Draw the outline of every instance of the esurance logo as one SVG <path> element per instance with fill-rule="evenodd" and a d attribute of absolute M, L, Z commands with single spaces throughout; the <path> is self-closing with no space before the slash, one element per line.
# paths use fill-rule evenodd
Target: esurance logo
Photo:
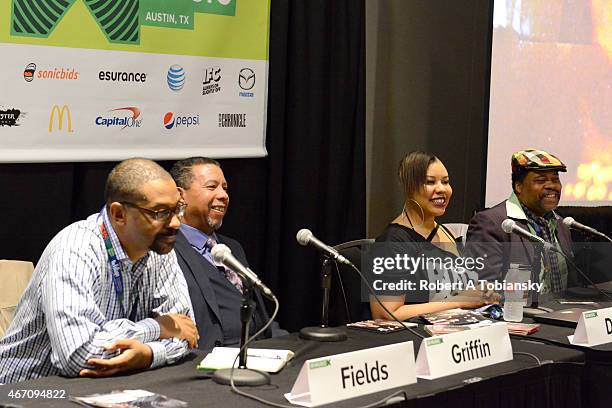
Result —
<path fill-rule="evenodd" d="M 23 116 L 22 111 L 12 108 L 14 109 L 0 110 L 0 127 L 9 126 L 7 127 L 19 126 L 18 119 Z"/>
<path fill-rule="evenodd" d="M 37 69 L 36 63 L 29 63 L 25 68 L 23 74 L 25 82 L 32 82 L 35 78 L 38 80 L 45 80 L 49 79 L 54 80 L 78 80 L 80 73 L 74 68 L 60 68 L 56 67 L 52 68 Z"/>
<path fill-rule="evenodd" d="M 126 82 L 146 82 L 146 73 L 131 72 L 111 71 L 99 71 L 98 78 L 101 81 Z"/>
<path fill-rule="evenodd" d="M 218 113 L 218 127 L 239 127 L 243 128 L 246 127 L 246 113 Z"/>
<path fill-rule="evenodd" d="M 136 127 L 137 128 L 141 126 L 142 121 L 140 108 L 134 107 L 124 107 L 110 110 L 111 115 L 102 116 L 98 116 L 95 121 L 96 126 L 113 127 L 121 127 L 122 130 L 128 127 L 132 128 Z"/>
<path fill-rule="evenodd" d="M 222 89 L 219 83 L 221 79 L 221 69 L 218 67 L 208 67 L 210 68 L 205 68 L 203 82 L 202 95 L 205 95 L 218 92 Z"/>
<path fill-rule="evenodd" d="M 242 97 L 254 97 L 254 92 L 244 92 L 249 91 L 253 89 L 255 85 L 255 78 L 256 80 L 255 74 L 253 70 L 249 68 L 244 68 L 240 70 L 238 78 L 238 86 L 244 91 L 240 91 L 239 94 Z"/>
<path fill-rule="evenodd" d="M 66 131 L 73 132 L 72 123 L 71 113 L 69 108 L 67 105 L 63 105 L 61 108 L 57 105 L 54 105 L 52 109 L 50 114 L 48 131 L 51 132 L 56 128 L 60 131 L 64 131 L 64 124 L 68 125 L 67 126 Z M 55 123 L 58 126 L 54 126 Z M 64 121 L 66 118 L 66 122 Z"/>
<path fill-rule="evenodd" d="M 200 126 L 200 118 L 199 114 L 190 116 L 191 115 L 182 115 L 176 114 L 176 115 L 172 112 L 167 112 L 163 118 L 163 124 L 166 129 L 170 129 L 175 128 L 184 127 L 188 128 L 192 126 Z"/>
<path fill-rule="evenodd" d="M 170 89 L 174 91 L 180 91 L 183 87 L 185 82 L 186 76 L 185 72 L 182 66 L 175 64 L 168 69 L 167 75 L 167 83 Z"/>

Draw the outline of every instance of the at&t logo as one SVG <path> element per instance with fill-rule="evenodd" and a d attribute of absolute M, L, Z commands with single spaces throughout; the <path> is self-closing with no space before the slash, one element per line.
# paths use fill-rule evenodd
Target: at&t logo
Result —
<path fill-rule="evenodd" d="M 175 64 L 168 69 L 167 75 L 167 83 L 170 89 L 174 91 L 180 91 L 183 87 L 185 83 L 186 75 L 184 70 L 182 66 Z"/>

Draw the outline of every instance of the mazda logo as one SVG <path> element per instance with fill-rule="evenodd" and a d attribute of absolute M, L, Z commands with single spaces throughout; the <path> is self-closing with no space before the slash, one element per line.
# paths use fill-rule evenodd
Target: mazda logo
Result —
<path fill-rule="evenodd" d="M 238 83 L 240 87 L 244 90 L 249 90 L 253 88 L 255 84 L 255 74 L 253 70 L 249 68 L 244 68 L 240 70 Z"/>

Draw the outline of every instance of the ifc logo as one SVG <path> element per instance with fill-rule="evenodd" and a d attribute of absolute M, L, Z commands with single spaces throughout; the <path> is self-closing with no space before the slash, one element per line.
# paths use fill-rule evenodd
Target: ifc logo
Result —
<path fill-rule="evenodd" d="M 175 64 L 169 68 L 167 75 L 167 82 L 170 89 L 174 91 L 179 91 L 183 88 L 185 81 L 185 72 L 182 66 Z"/>

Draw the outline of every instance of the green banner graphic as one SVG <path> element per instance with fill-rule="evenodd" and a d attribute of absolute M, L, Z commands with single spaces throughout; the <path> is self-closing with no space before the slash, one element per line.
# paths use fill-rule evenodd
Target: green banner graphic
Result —
<path fill-rule="evenodd" d="M 78 48 L 84 48 L 221 57 L 259 59 L 267 59 L 267 33 L 255 27 L 267 27 L 269 16 L 269 0 L 266 8 L 259 1 L 240 0 L 0 0 L 0 15 L 7 15 L 10 8 L 10 18 L 0 22 L 0 42 L 48 45 Z M 213 42 L 202 45 L 202 38 L 214 38 L 223 40 L 222 46 Z M 187 30 L 184 34 L 163 32 L 168 29 Z M 7 23 L 11 25 L 9 30 L 4 29 Z M 168 39 L 180 39 L 180 41 L 172 41 Z"/>
<path fill-rule="evenodd" d="M 98 24 L 110 42 L 134 44 L 139 44 L 140 25 L 146 25 L 176 28 L 193 29 L 194 12 L 227 15 L 234 16 L 236 0 L 213 1 L 173 0 L 174 1 L 158 0 L 83 0 Z M 11 34 L 17 36 L 48 37 L 62 19 L 66 12 L 76 0 L 12 0 Z"/>

